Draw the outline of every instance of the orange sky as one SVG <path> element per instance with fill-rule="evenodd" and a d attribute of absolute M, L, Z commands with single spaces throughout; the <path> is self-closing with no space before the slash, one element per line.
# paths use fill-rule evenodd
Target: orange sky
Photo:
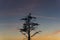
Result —
<path fill-rule="evenodd" d="M 31 38 L 31 40 L 60 40 L 60 31 L 58 29 L 57 31 L 49 33 L 39 34 L 38 34 Z M 23 35 L 19 32 L 15 30 L 11 31 L 12 30 L 5 32 L 7 33 L 3 32 L 5 33 L 1 35 L 0 33 L 0 40 L 21 40 L 25 39 L 25 40 L 27 39 L 23 36 L 25 35 Z"/>
<path fill-rule="evenodd" d="M 55 32 L 51 34 L 41 35 L 42 36 L 38 35 L 37 35 L 31 38 L 31 40 L 60 40 L 60 32 Z M 3 37 L 0 37 L 0 40 L 21 40 L 25 39 L 25 40 L 27 39 L 23 36 L 14 36 L 8 35 L 10 36 L 7 35 Z"/>

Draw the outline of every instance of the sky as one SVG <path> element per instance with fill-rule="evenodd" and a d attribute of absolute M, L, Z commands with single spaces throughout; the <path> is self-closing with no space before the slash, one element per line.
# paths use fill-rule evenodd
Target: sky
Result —
<path fill-rule="evenodd" d="M 60 0 L 0 0 L 0 38 L 1 40 L 17 40 L 18 39 L 18 40 L 22 40 L 24 38 L 24 35 L 23 35 L 19 32 L 19 30 L 16 29 L 16 27 L 20 27 L 21 28 L 22 27 L 22 24 L 24 21 L 18 19 L 20 19 L 27 16 L 26 15 L 28 15 L 29 13 L 32 13 L 32 16 L 34 16 L 38 18 L 34 22 L 37 22 L 38 23 L 41 24 L 38 26 L 38 28 L 35 29 L 38 31 L 39 30 L 43 31 L 40 34 L 37 34 L 35 37 L 31 38 L 36 40 L 37 39 L 40 40 L 41 39 L 41 40 L 60 40 Z M 31 33 L 34 33 L 35 31 Z M 37 38 L 35 39 L 35 38 Z M 22 37 L 21 36 L 22 36 Z"/>

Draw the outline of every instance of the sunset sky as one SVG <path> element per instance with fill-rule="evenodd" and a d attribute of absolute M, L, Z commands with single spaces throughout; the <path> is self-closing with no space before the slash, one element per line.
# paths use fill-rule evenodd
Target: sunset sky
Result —
<path fill-rule="evenodd" d="M 33 40 L 38 40 L 36 39 L 41 40 L 60 40 L 60 0 L 0 0 L 0 40 L 23 40 L 24 36 L 25 35 L 22 35 L 19 31 L 19 29 L 18 31 L 16 27 L 20 27 L 21 29 L 22 25 L 23 22 L 25 22 L 18 19 L 22 18 L 27 16 L 25 15 L 29 15 L 27 14 L 31 12 L 32 14 L 32 16 L 36 16 L 38 18 L 35 20 L 33 20 L 41 25 L 37 26 L 39 27 L 35 29 L 38 31 L 39 30 L 43 31 L 41 33 L 36 35 L 37 36 L 30 38 Z M 33 33 L 36 31 L 32 32 Z"/>

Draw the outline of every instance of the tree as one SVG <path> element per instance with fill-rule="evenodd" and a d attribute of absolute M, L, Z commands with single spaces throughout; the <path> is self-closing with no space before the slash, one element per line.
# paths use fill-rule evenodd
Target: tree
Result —
<path fill-rule="evenodd" d="M 36 19 L 36 17 L 31 16 L 31 13 L 28 13 L 30 14 L 26 17 L 19 20 L 24 20 L 26 22 L 23 24 L 23 28 L 21 29 L 19 29 L 22 34 L 25 35 L 26 38 L 27 36 L 28 40 L 30 40 L 30 38 L 34 36 L 38 33 L 42 31 L 38 31 L 36 32 L 32 35 L 30 35 L 30 32 L 33 30 L 35 30 L 35 27 L 33 26 L 38 26 L 40 24 L 32 22 L 31 21 L 32 19 Z M 27 34 L 28 35 L 26 35 L 26 34 Z"/>

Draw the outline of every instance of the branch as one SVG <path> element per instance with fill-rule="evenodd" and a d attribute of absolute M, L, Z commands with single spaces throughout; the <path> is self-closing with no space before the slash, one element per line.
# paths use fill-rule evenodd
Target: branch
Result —
<path fill-rule="evenodd" d="M 40 31 L 36 32 L 30 37 L 32 37 L 34 36 L 38 33 L 42 31 Z"/>
<path fill-rule="evenodd" d="M 25 33 L 21 32 L 26 38 L 27 36 Z"/>

